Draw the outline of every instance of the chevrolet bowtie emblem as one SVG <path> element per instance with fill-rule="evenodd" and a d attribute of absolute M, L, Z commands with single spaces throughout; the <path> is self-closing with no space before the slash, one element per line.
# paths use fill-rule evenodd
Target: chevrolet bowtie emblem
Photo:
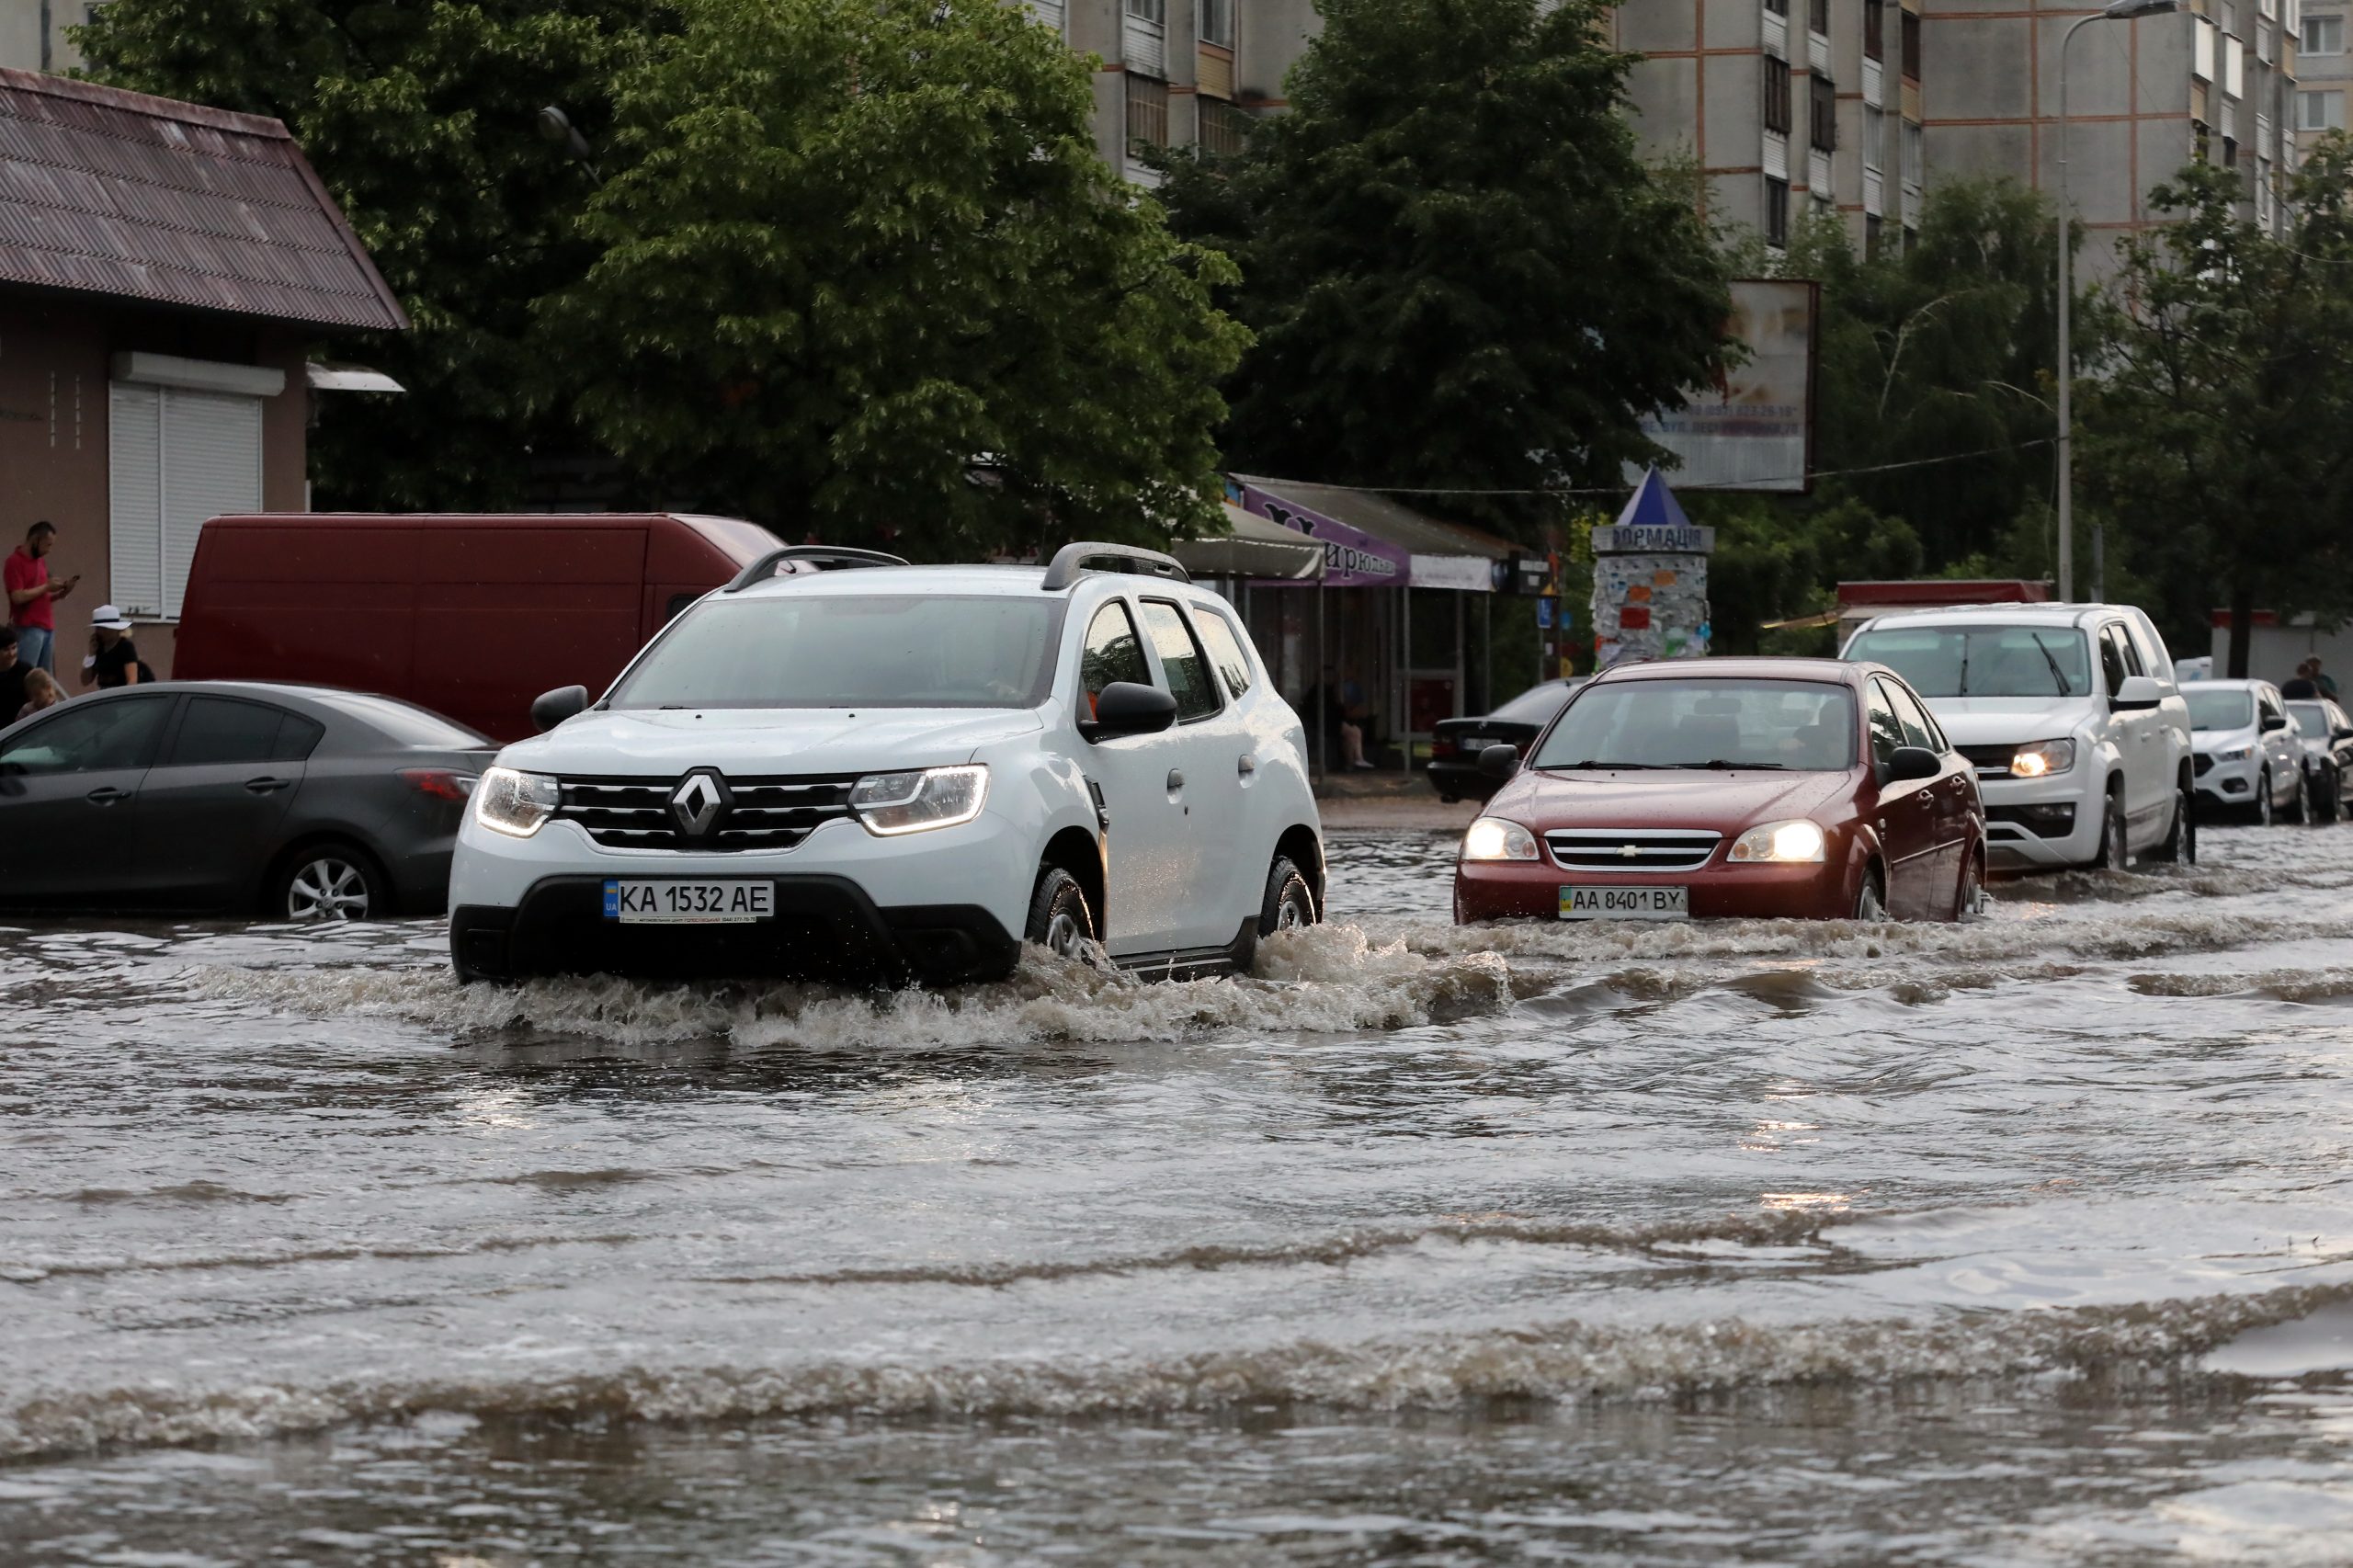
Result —
<path fill-rule="evenodd" d="M 681 782 L 670 798 L 670 809 L 683 832 L 690 837 L 699 837 L 710 831 L 725 802 L 724 796 L 718 783 L 708 773 L 697 773 Z"/>
<path fill-rule="evenodd" d="M 1620 846 L 1618 852 L 1620 858 L 1630 859 L 1638 858 L 1642 852 L 1640 846 L 1634 844 L 1627 844 Z"/>

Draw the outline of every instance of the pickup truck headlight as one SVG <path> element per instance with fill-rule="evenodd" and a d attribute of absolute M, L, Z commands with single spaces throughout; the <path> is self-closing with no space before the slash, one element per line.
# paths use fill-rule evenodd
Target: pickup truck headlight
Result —
<path fill-rule="evenodd" d="M 477 819 L 483 826 L 515 837 L 529 837 L 536 834 L 561 803 L 560 783 L 556 778 L 493 766 L 482 775 L 472 792 L 472 801 Z"/>
<path fill-rule="evenodd" d="M 1726 859 L 1733 864 L 1763 863 L 1822 863 L 1825 858 L 1826 836 L 1821 827 L 1812 821 L 1802 819 L 1759 825 L 1742 834 L 1730 849 Z"/>
<path fill-rule="evenodd" d="M 983 764 L 864 776 L 852 788 L 848 803 L 865 827 L 876 835 L 890 836 L 961 824 L 975 819 L 982 811 L 987 794 L 988 768 Z"/>
<path fill-rule="evenodd" d="M 1464 861 L 1532 861 L 1540 858 L 1535 834 L 1522 824 L 1501 818 L 1482 817 L 1475 820 L 1465 833 L 1460 855 Z"/>
<path fill-rule="evenodd" d="M 2017 778 L 2034 778 L 2063 773 L 2073 767 L 2075 753 L 2075 742 L 2069 739 L 2059 739 L 2031 744 L 2018 747 L 2011 759 L 2011 772 Z"/>

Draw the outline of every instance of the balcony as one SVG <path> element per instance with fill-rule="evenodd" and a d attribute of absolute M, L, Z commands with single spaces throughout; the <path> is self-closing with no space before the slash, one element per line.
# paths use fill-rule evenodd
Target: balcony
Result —
<path fill-rule="evenodd" d="M 1065 0 L 1024 0 L 1025 7 L 1040 21 L 1065 37 Z"/>
<path fill-rule="evenodd" d="M 1866 59 L 1862 67 L 1862 101 L 1867 107 L 1880 108 L 1884 106 L 1884 68 L 1881 61 Z"/>
<path fill-rule="evenodd" d="M 1766 55 L 1785 61 L 1789 58 L 1788 46 L 1788 20 L 1785 15 L 1766 11 L 1762 17 L 1763 24 L 1762 45 Z"/>
<path fill-rule="evenodd" d="M 1165 80 L 1167 74 L 1165 24 L 1130 13 L 1124 17 L 1123 41 L 1124 63 L 1131 72 Z"/>
<path fill-rule="evenodd" d="M 1874 217 L 1884 216 L 1884 182 L 1881 171 L 1872 168 L 1865 168 L 1862 177 L 1862 206 L 1866 214 Z"/>
<path fill-rule="evenodd" d="M 1809 189 L 1818 199 L 1830 199 L 1834 194 L 1832 153 L 1820 149 L 1810 149 L 1809 166 Z"/>

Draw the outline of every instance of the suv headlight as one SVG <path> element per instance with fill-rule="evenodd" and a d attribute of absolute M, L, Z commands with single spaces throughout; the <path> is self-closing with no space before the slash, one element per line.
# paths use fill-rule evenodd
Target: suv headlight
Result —
<path fill-rule="evenodd" d="M 870 832 L 887 836 L 956 825 L 970 822 L 981 813 L 987 793 L 988 769 L 983 764 L 865 776 L 852 787 L 848 803 Z"/>
<path fill-rule="evenodd" d="M 1821 827 L 1813 821 L 1802 819 L 1759 825 L 1745 832 L 1733 844 L 1727 856 L 1729 863 L 1822 863 L 1825 857 L 1826 836 Z"/>
<path fill-rule="evenodd" d="M 477 820 L 484 826 L 516 837 L 529 837 L 536 834 L 561 803 L 561 789 L 556 778 L 493 766 L 483 774 L 473 790 L 472 801 Z"/>
<path fill-rule="evenodd" d="M 1481 816 L 1470 825 L 1463 838 L 1460 857 L 1464 861 L 1536 860 L 1540 856 L 1535 835 L 1524 825 L 1504 819 Z"/>
<path fill-rule="evenodd" d="M 2256 747 L 2250 744 L 2220 749 L 2212 754 L 2217 761 L 2227 763 L 2245 761 L 2254 755 Z"/>
<path fill-rule="evenodd" d="M 2073 766 L 2075 755 L 2075 742 L 2071 739 L 2058 739 L 2023 745 L 2017 749 L 2011 760 L 2010 769 L 2015 778 L 2034 778 L 2065 772 Z"/>

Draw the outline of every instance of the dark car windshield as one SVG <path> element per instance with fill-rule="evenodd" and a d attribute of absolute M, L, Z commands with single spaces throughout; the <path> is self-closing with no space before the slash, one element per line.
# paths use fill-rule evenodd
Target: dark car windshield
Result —
<path fill-rule="evenodd" d="M 1923 698 L 2082 696 L 2092 690 L 2088 652 L 2083 633 L 2076 629 L 2028 626 L 1983 626 L 1963 628 L 1893 627 L 1864 631 L 1850 642 L 1844 656 L 1849 660 L 1877 662 L 1894 668 Z"/>
<path fill-rule="evenodd" d="M 1530 688 L 1494 710 L 1487 717 L 1495 721 L 1541 726 L 1560 711 L 1576 687 L 1566 681 L 1551 681 Z"/>
<path fill-rule="evenodd" d="M 1061 601 L 1008 596 L 812 595 L 705 600 L 681 616 L 614 690 L 614 708 L 1009 708 L 1036 706 L 1046 698 Z"/>
<path fill-rule="evenodd" d="M 2193 731 L 2229 731 L 2249 728 L 2255 723 L 2254 699 L 2250 693 L 2242 689 L 2202 689 L 2194 685 L 2183 690 Z"/>
<path fill-rule="evenodd" d="M 1842 684 L 1780 680 L 1698 678 L 1644 679 L 1597 685 L 1579 693 L 1545 740 L 1532 764 L 1539 768 L 1613 767 L 1681 768 L 1743 767 L 1811 771 L 1843 770 L 1857 765 L 1854 690 Z"/>

